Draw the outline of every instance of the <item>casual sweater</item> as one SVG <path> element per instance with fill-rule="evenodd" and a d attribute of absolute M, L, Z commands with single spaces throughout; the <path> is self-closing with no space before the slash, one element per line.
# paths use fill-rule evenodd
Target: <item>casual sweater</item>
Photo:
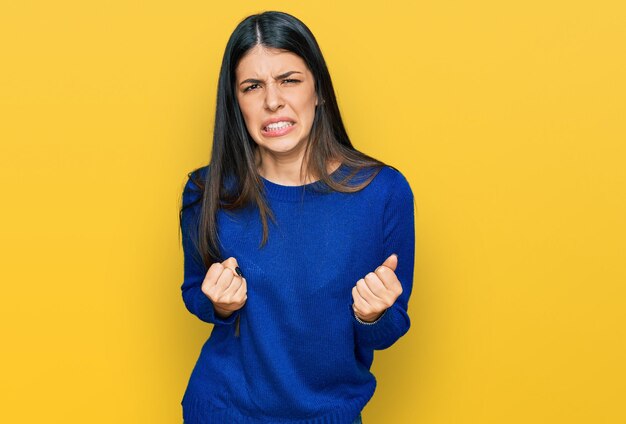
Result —
<path fill-rule="evenodd" d="M 370 371 L 374 350 L 386 349 L 408 331 L 410 324 L 407 308 L 413 280 L 415 245 L 413 195 L 406 178 L 394 168 L 385 165 L 364 189 L 353 193 L 332 192 L 322 181 L 295 187 L 280 185 L 263 178 L 266 199 L 277 221 L 269 221 L 268 243 L 259 248 L 263 232 L 258 208 L 251 206 L 235 211 L 218 211 L 217 221 L 222 261 L 232 256 L 236 259 L 247 284 L 247 300 L 243 307 L 224 320 L 216 315 L 211 301 L 200 289 L 207 270 L 199 259 L 191 239 L 196 236 L 202 193 L 190 177 L 184 188 L 182 222 L 184 262 L 183 300 L 188 310 L 202 321 L 214 324 L 211 334 L 202 348 L 181 403 L 186 424 L 217 424 L 230 423 L 253 424 L 350 424 L 374 394 L 377 380 Z M 374 323 L 359 322 L 353 311 L 352 289 L 358 280 L 381 265 L 393 252 L 398 255 L 396 274 L 403 288 L 401 295 Z M 330 175 L 338 180 L 349 174 L 348 166 L 342 165 Z M 208 170 L 206 166 L 195 171 L 204 181 Z M 367 176 L 363 170 L 354 181 Z"/>

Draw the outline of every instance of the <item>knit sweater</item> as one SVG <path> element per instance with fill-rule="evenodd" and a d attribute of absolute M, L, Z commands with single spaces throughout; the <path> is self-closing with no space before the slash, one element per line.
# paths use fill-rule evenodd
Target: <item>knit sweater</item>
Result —
<path fill-rule="evenodd" d="M 190 238 L 196 237 L 202 192 L 190 178 L 184 187 L 182 221 L 184 264 L 183 299 L 187 309 L 201 320 L 214 325 L 192 372 L 181 403 L 186 424 L 217 424 L 230 423 L 253 424 L 350 424 L 374 394 L 377 380 L 370 371 L 374 350 L 386 349 L 408 331 L 410 324 L 407 308 L 413 280 L 415 245 L 413 195 L 408 182 L 398 170 L 385 165 L 365 188 L 355 193 L 330 192 L 324 183 L 317 182 L 299 186 L 286 186 L 262 179 L 268 204 L 275 216 L 276 223 L 269 220 L 269 237 L 266 245 L 259 247 L 263 231 L 258 208 L 251 206 L 235 211 L 218 211 L 217 221 L 222 261 L 233 256 L 247 281 L 247 301 L 243 307 L 224 320 L 216 315 L 211 300 L 200 290 L 207 269 L 200 261 Z M 358 280 L 381 265 L 393 252 L 399 256 L 396 273 L 404 291 L 374 324 L 356 320 L 352 307 L 352 289 Z M 342 164 L 330 177 L 341 180 L 350 170 Z M 206 166 L 195 171 L 205 180 L 208 170 Z M 354 181 L 367 176 L 363 170 Z M 239 335 L 235 329 L 238 319 Z"/>

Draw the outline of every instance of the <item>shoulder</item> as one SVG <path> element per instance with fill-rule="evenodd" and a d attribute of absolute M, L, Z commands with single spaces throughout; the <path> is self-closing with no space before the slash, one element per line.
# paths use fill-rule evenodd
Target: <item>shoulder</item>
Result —
<path fill-rule="evenodd" d="M 192 183 L 197 187 L 199 187 L 199 183 L 203 185 L 206 181 L 210 165 L 207 165 L 200 167 L 193 170 L 187 174 L 189 179 L 188 183 Z"/>
<path fill-rule="evenodd" d="M 206 165 L 193 170 L 187 174 L 187 180 L 183 190 L 183 207 L 186 207 L 196 203 L 201 199 L 207 179 L 209 169 L 209 165 Z"/>
<path fill-rule="evenodd" d="M 389 184 L 398 183 L 408 183 L 407 179 L 401 171 L 394 167 L 390 165 L 384 165 L 380 170 L 378 176 L 376 177 Z"/>
<path fill-rule="evenodd" d="M 378 173 L 371 183 L 373 190 L 388 200 L 398 200 L 404 198 L 413 200 L 413 193 L 409 181 L 401 171 L 394 167 L 389 165 L 385 165 L 379 169 Z"/>

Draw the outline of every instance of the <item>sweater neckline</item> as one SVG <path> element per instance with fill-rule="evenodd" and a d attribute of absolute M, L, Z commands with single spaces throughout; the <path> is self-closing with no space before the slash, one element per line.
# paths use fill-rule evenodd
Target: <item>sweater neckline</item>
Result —
<path fill-rule="evenodd" d="M 268 180 L 262 176 L 260 176 L 265 188 L 265 192 L 266 196 L 277 200 L 290 201 L 299 201 L 308 198 L 317 197 L 328 193 L 330 189 L 327 185 L 320 180 L 302 185 L 292 186 L 282 185 Z M 349 168 L 343 163 L 329 175 L 335 180 Z"/>

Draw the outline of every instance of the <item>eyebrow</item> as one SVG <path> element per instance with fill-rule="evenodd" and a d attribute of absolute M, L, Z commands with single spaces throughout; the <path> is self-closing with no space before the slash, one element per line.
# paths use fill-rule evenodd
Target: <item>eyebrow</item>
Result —
<path fill-rule="evenodd" d="M 279 75 L 274 79 L 280 79 L 285 78 L 295 73 L 299 73 L 301 74 L 303 72 L 295 71 L 289 71 Z M 238 85 L 241 85 L 247 83 L 260 83 L 264 81 L 256 79 L 250 78 L 243 81 Z"/>

